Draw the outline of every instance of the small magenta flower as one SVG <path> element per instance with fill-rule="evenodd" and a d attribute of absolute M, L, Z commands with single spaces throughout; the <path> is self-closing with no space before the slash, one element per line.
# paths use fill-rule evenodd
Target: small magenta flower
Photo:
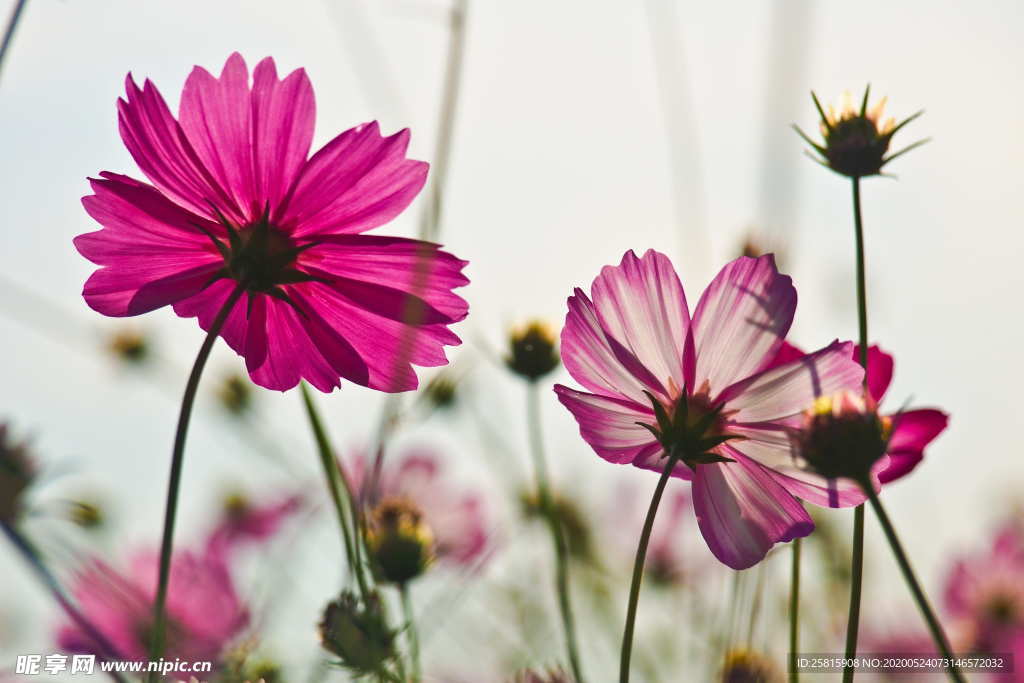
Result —
<path fill-rule="evenodd" d="M 761 560 L 774 544 L 810 534 L 814 524 L 797 498 L 819 505 L 850 506 L 864 501 L 864 495 L 852 482 L 832 481 L 799 467 L 794 461 L 786 430 L 800 420 L 803 409 L 819 396 L 860 386 L 864 371 L 851 360 L 852 343 L 837 343 L 774 368 L 770 366 L 792 322 L 797 298 L 789 277 L 779 274 L 771 255 L 755 259 L 742 257 L 726 265 L 704 292 L 691 318 L 682 286 L 667 256 L 650 250 L 641 259 L 629 250 L 618 267 L 605 267 L 593 284 L 590 298 L 579 288 L 568 301 L 569 310 L 561 339 L 563 363 L 587 393 L 556 384 L 555 392 L 579 423 L 581 435 L 603 459 L 657 471 L 665 469 L 668 449 L 682 445 L 683 452 L 671 475 L 693 481 L 693 504 L 701 531 L 715 557 L 734 569 L 746 569 Z"/>
<path fill-rule="evenodd" d="M 920 140 L 893 154 L 888 154 L 892 137 L 905 126 L 923 113 L 919 111 L 898 124 L 892 117 L 882 121 L 886 98 L 884 98 L 868 110 L 870 86 L 865 91 L 860 108 L 855 108 L 850 92 L 843 93 L 841 108 L 838 112 L 830 105 L 826 114 L 813 91 L 812 98 L 821 118 L 820 127 L 824 140 L 822 144 L 815 143 L 799 127 L 793 126 L 796 131 L 820 156 L 816 161 L 838 173 L 853 178 L 857 178 L 881 174 L 882 168 L 892 160 L 928 141 Z"/>
<path fill-rule="evenodd" d="M 937 408 L 911 408 L 892 413 L 882 413 L 879 418 L 886 423 L 887 435 L 886 459 L 877 461 L 872 473 L 882 485 L 898 479 L 909 473 L 923 460 L 925 448 L 948 426 L 949 415 Z M 893 377 L 894 357 L 875 344 L 868 348 L 867 384 L 868 396 L 877 409 L 882 404 Z M 772 364 L 782 364 L 804 355 L 803 350 L 787 342 L 780 349 Z M 853 348 L 852 357 L 855 361 L 860 358 L 860 345 Z"/>
<path fill-rule="evenodd" d="M 135 316 L 170 304 L 181 317 L 197 317 L 201 327 L 209 331 L 221 309 L 242 293 L 246 300 L 232 307 L 221 334 L 245 362 L 253 382 L 269 389 L 287 390 L 303 379 L 325 392 L 340 385 L 340 378 L 383 391 L 405 391 L 418 385 L 412 366 L 445 365 L 444 346 L 460 343 L 448 326 L 466 317 L 468 306 L 451 291 L 468 283 L 461 271 L 466 263 L 424 241 L 361 234 L 392 220 L 408 206 L 426 181 L 427 163 L 407 159 L 408 130 L 383 138 L 376 122 L 350 128 L 309 157 L 315 118 L 314 92 L 303 69 L 279 79 L 271 57 L 259 62 L 250 79 L 245 60 L 237 53 L 230 55 L 219 78 L 196 66 L 185 84 L 176 119 L 152 82 L 139 87 L 129 74 L 126 98 L 118 101 L 119 127 L 124 144 L 152 185 L 110 171 L 91 181 L 93 193 L 83 199 L 84 208 L 103 228 L 74 239 L 81 254 L 101 267 L 86 282 L 83 294 L 88 305 L 106 316 Z"/>

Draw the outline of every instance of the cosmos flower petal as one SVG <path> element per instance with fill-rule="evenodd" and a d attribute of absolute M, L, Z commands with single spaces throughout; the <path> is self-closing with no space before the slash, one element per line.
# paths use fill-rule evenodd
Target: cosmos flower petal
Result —
<path fill-rule="evenodd" d="M 179 110 L 180 126 L 204 166 L 231 198 L 245 222 L 259 215 L 262 208 L 258 203 L 254 173 L 253 133 L 253 110 L 250 99 L 248 67 L 237 51 L 228 58 L 218 79 L 197 65 L 187 79 L 182 94 Z"/>
<path fill-rule="evenodd" d="M 683 346 L 689 324 L 689 313 L 683 288 L 668 257 L 650 249 L 639 259 L 631 249 L 625 253 L 618 267 L 606 266 L 594 281 L 592 287 L 593 305 L 602 329 L 609 338 L 618 342 L 659 384 L 671 378 L 677 387 L 683 387 L 682 363 Z"/>
<path fill-rule="evenodd" d="M 737 423 L 751 423 L 776 421 L 799 414 L 811 406 L 815 398 L 846 390 L 855 391 L 862 385 L 864 371 L 852 358 L 852 343 L 835 341 L 828 346 L 802 358 L 758 373 L 725 389 L 720 396 L 730 414 L 729 421 Z"/>
<path fill-rule="evenodd" d="M 772 477 L 788 492 L 798 498 L 819 506 L 836 508 L 857 506 L 867 499 L 862 489 L 852 480 L 844 478 L 827 478 L 800 467 L 795 459 L 789 436 L 785 430 L 777 427 L 759 428 L 731 425 L 728 431 L 744 438 L 730 443 L 732 449 L 739 451 L 754 461 L 768 469 Z"/>
<path fill-rule="evenodd" d="M 790 327 L 796 307 L 797 297 L 790 278 L 777 272 L 773 254 L 756 258 L 742 257 L 727 264 L 703 293 L 693 316 L 694 337 L 696 346 L 696 384 L 699 388 L 705 381 L 709 382 L 713 394 L 738 381 L 744 379 L 768 364 L 777 351 Z"/>
<path fill-rule="evenodd" d="M 302 255 L 302 267 L 332 281 L 337 290 L 353 301 L 394 320 L 415 320 L 422 324 L 453 323 L 464 319 L 468 313 L 468 303 L 452 291 L 469 283 L 461 271 L 468 263 L 442 250 L 439 245 L 418 240 L 364 235 L 334 235 L 321 238 L 316 246 Z"/>
<path fill-rule="evenodd" d="M 336 286 L 315 282 L 290 287 L 293 295 L 309 313 L 305 319 L 307 329 L 319 344 L 335 338 L 352 348 L 363 360 L 366 370 L 363 377 L 345 376 L 352 381 L 374 389 L 391 392 L 413 390 L 419 385 L 412 366 L 436 367 L 447 363 L 444 346 L 461 344 L 461 340 L 442 323 L 412 326 L 404 322 L 387 317 L 378 311 L 365 308 Z"/>
<path fill-rule="evenodd" d="M 258 63 L 254 71 L 251 96 L 252 112 L 252 131 L 255 195 L 258 202 L 268 202 L 273 207 L 279 206 L 305 164 L 313 138 L 315 122 L 315 100 L 312 86 L 304 69 L 297 69 L 283 79 L 278 79 L 274 59 L 267 57 Z"/>
<path fill-rule="evenodd" d="M 563 363 L 571 376 L 586 388 L 597 394 L 620 398 L 637 403 L 647 404 L 650 400 L 642 393 L 645 389 L 659 395 L 665 395 L 665 387 L 623 345 L 609 335 L 602 326 L 594 303 L 578 287 L 567 302 L 568 311 L 561 335 L 561 352 Z"/>
<path fill-rule="evenodd" d="M 194 213 L 214 220 L 217 216 L 211 207 L 216 206 L 229 217 L 239 218 L 239 212 L 223 189 L 204 166 L 168 108 L 157 88 L 148 79 L 140 89 L 130 75 L 126 79 L 126 97 L 118 101 L 118 121 L 122 140 L 141 170 L 160 191 L 176 203 Z"/>
<path fill-rule="evenodd" d="M 765 469 L 738 453 L 730 453 L 736 462 L 697 465 L 693 482 L 693 503 L 699 527 L 713 554 L 727 566 L 739 570 L 748 568 L 761 561 L 775 543 L 786 542 L 810 534 L 815 526 L 802 505 L 782 488 Z"/>
<path fill-rule="evenodd" d="M 890 459 L 889 465 L 878 473 L 879 479 L 884 483 L 900 478 L 914 469 L 923 458 L 925 447 L 945 429 L 948 424 L 948 415 L 938 409 L 914 409 L 892 416 L 893 424 L 887 452 Z"/>
<path fill-rule="evenodd" d="M 302 169 L 283 214 L 294 227 L 292 234 L 297 237 L 316 235 L 361 233 L 390 221 L 405 209 L 421 190 L 426 180 L 428 165 L 424 162 L 407 159 L 405 155 L 410 132 L 406 129 L 387 137 L 381 136 L 378 123 L 372 122 L 351 129 L 338 136 L 313 155 Z"/>
<path fill-rule="evenodd" d="M 154 188 L 127 177 L 107 173 L 91 182 L 95 194 L 84 197 L 82 201 L 87 212 L 104 227 L 100 230 L 75 237 L 75 247 L 89 260 L 104 267 L 94 272 L 84 287 L 83 294 L 89 306 L 103 314 L 117 317 L 138 315 L 191 296 L 209 282 L 221 261 L 210 241 L 194 226 L 204 221 L 169 201 Z"/>
<path fill-rule="evenodd" d="M 636 422 L 655 423 L 656 419 L 651 408 L 628 400 L 580 392 L 558 384 L 554 389 L 560 402 L 571 411 L 578 423 L 581 436 L 601 457 L 611 462 L 620 464 L 631 463 L 639 456 L 649 452 L 653 449 L 660 453 L 662 449 L 651 433 Z"/>
<path fill-rule="evenodd" d="M 871 345 L 868 349 L 867 382 L 869 395 L 877 402 L 882 401 L 891 382 L 893 373 L 894 363 L 893 356 L 882 350 L 876 345 Z M 854 360 L 859 362 L 860 354 L 860 348 L 858 344 L 854 349 Z"/>

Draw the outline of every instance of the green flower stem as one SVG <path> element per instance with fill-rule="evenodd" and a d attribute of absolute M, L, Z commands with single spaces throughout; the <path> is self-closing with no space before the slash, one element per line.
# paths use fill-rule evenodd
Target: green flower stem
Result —
<path fill-rule="evenodd" d="M 852 177 L 852 192 L 854 217 L 857 289 L 857 301 L 860 356 L 859 361 L 865 372 L 864 379 L 864 390 L 867 391 L 868 336 L 864 238 L 860 194 L 860 177 Z M 864 511 L 862 504 L 854 510 L 854 527 L 851 558 L 851 569 L 850 598 L 845 653 L 845 659 L 850 663 L 856 654 L 859 626 L 863 571 Z M 853 680 L 854 668 L 851 664 L 844 668 L 842 683 L 849 683 Z"/>
<path fill-rule="evenodd" d="M 245 291 L 244 285 L 240 283 L 233 290 L 213 321 L 201 346 L 187 382 L 182 401 L 173 447 L 160 555 L 159 574 L 154 610 L 153 638 L 150 647 L 150 658 L 155 661 L 163 655 L 165 646 L 166 616 L 166 602 L 172 555 L 174 529 L 176 517 L 186 438 L 193 406 L 201 375 L 216 340 L 233 308 Z M 148 680 L 153 683 L 158 679 L 158 673 L 150 673 Z"/>
<path fill-rule="evenodd" d="M 404 581 L 399 587 L 409 650 L 409 656 L 411 663 L 411 674 L 410 679 L 411 683 L 419 683 L 422 676 L 420 664 L 420 658 L 419 639 L 415 623 L 413 610 L 408 583 Z"/>
<path fill-rule="evenodd" d="M 670 475 L 681 456 L 675 449 L 668 454 L 666 465 L 655 488 L 642 530 L 635 558 L 620 659 L 620 683 L 628 683 L 629 678 L 634 629 L 638 603 L 639 592 L 644 570 L 647 550 L 657 511 Z"/>
<path fill-rule="evenodd" d="M 2 67 L 5 58 L 12 41 L 27 0 L 17 0 L 12 11 L 0 45 L 0 67 Z"/>
<path fill-rule="evenodd" d="M 107 660 L 122 659 L 121 655 L 109 641 L 79 610 L 70 600 L 54 575 L 43 561 L 41 555 L 28 538 L 21 533 L 12 523 L 1 522 L 4 533 L 22 556 L 55 600 L 68 616 L 88 637 L 103 650 L 101 658 Z M 107 673 L 111 678 L 119 683 L 127 683 L 122 675 L 112 671 Z"/>
<path fill-rule="evenodd" d="M 942 655 L 949 663 L 947 670 L 951 679 L 959 683 L 964 683 L 965 679 L 954 662 L 954 654 L 944 631 L 918 581 L 887 513 L 874 490 L 869 484 L 861 484 L 875 513 L 911 592 L 923 615 L 935 643 Z"/>
<path fill-rule="evenodd" d="M 300 382 L 300 391 L 309 422 L 315 438 L 329 493 L 338 519 L 348 564 L 357 581 L 360 593 L 364 600 L 368 597 L 368 589 L 361 562 L 357 553 L 359 537 L 355 536 L 348 517 L 352 512 L 353 498 L 346 479 L 341 476 L 330 441 L 306 383 Z M 342 498 L 342 488 L 345 488 L 345 496 L 349 503 L 348 512 Z"/>
<path fill-rule="evenodd" d="M 555 550 L 556 560 L 556 588 L 565 635 L 568 659 L 576 683 L 584 683 L 578 652 L 576 633 L 569 588 L 568 563 L 568 548 L 561 523 L 551 497 L 548 473 L 541 430 L 539 388 L 535 381 L 531 381 L 528 386 L 527 399 L 527 416 L 530 444 L 534 463 L 537 491 L 540 507 L 549 528 Z"/>
<path fill-rule="evenodd" d="M 790 657 L 789 668 L 789 677 L 790 683 L 797 683 L 799 677 L 796 665 L 796 661 L 799 649 L 799 610 L 800 574 L 802 539 L 798 537 L 793 541 L 792 546 L 791 584 L 790 595 L 789 613 L 790 621 L 789 646 Z"/>

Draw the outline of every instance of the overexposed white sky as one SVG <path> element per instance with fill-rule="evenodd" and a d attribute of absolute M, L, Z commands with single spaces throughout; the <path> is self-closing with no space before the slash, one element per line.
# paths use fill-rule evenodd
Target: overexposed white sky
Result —
<path fill-rule="evenodd" d="M 1019 294 L 1024 288 L 1022 73 L 1024 6 L 1014 0 L 879 2 L 562 2 L 470 0 L 465 65 L 440 241 L 469 261 L 471 317 L 458 328 L 467 343 L 450 357 L 476 358 L 478 406 L 517 444 L 521 443 L 520 388 L 480 360 L 482 340 L 497 345 L 506 326 L 526 315 L 562 320 L 566 296 L 630 249 L 660 248 L 674 257 L 691 302 L 752 229 L 777 246 L 801 296 L 793 338 L 807 347 L 856 336 L 849 183 L 808 160 L 789 123 L 817 131 L 809 89 L 828 102 L 869 82 L 898 120 L 922 108 L 927 113 L 897 136 L 897 147 L 927 136 L 932 142 L 891 165 L 898 178 L 864 181 L 871 337 L 897 356 L 889 406 L 936 405 L 952 413 L 951 425 L 914 475 L 886 492 L 886 501 L 926 582 L 934 586 L 949 550 L 971 546 L 980 530 L 1003 513 L 1024 482 L 1018 427 L 1024 334 Z M 197 325 L 166 310 L 137 319 L 177 370 L 144 378 L 118 367 L 101 352 L 103 335 L 121 327 L 86 308 L 79 290 L 93 267 L 71 246 L 73 236 L 96 228 L 79 204 L 88 176 L 107 170 L 139 175 L 118 137 L 114 107 L 127 71 L 155 82 L 173 107 L 192 64 L 217 70 L 235 49 L 253 63 L 271 54 L 282 71 L 305 66 L 317 92 L 317 145 L 359 122 L 377 118 L 385 131 L 412 128 L 411 156 L 432 161 L 447 38 L 444 4 L 426 0 L 208 1 L 30 0 L 0 76 L 0 269 L 0 419 L 10 419 L 55 470 L 55 489 L 109 491 L 120 514 L 116 546 L 156 542 L 178 394 L 201 337 Z M 209 399 L 200 401 L 188 449 L 179 539 L 193 537 L 222 485 L 239 480 L 271 492 L 284 489 L 279 469 L 254 456 Z M 570 415 L 549 395 L 544 408 L 554 475 L 599 484 L 643 474 L 605 464 L 580 440 Z M 401 438 L 436 442 L 467 481 L 487 481 L 496 467 L 465 420 L 454 419 Z M 322 401 L 339 444 L 368 442 L 383 396 L 347 385 Z M 16 644 L 40 648 L 53 612 L 18 563 L 4 554 L 0 566 L 23 591 L 0 596 L 0 611 L 27 618 Z M 303 472 L 316 472 L 297 394 L 262 395 L 260 409 Z M 414 234 L 422 199 L 382 233 Z M 209 368 L 209 381 L 242 364 L 222 348 Z M 893 572 L 882 546 L 871 547 L 879 574 Z M 0 18 L 14 4 L 0 1 Z"/>

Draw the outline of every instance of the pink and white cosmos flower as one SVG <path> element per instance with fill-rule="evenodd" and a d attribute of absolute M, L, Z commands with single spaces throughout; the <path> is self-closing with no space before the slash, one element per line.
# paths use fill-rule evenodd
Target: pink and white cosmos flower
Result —
<path fill-rule="evenodd" d="M 219 78 L 197 66 L 185 82 L 177 119 L 151 81 L 140 88 L 129 74 L 125 98 L 118 101 L 119 129 L 125 145 L 151 184 L 109 171 L 90 181 L 94 194 L 82 198 L 86 211 L 103 229 L 76 237 L 75 245 L 82 255 L 99 266 L 86 283 L 82 294 L 90 307 L 107 316 L 135 316 L 170 304 L 180 317 L 195 317 L 207 331 L 237 287 L 246 295 L 233 308 L 220 335 L 244 359 L 252 380 L 263 387 L 285 391 L 303 379 L 324 392 L 339 386 L 341 378 L 382 391 L 405 391 L 418 386 L 413 367 L 445 365 L 444 346 L 461 342 L 447 327 L 467 316 L 468 304 L 451 291 L 468 283 L 460 271 L 467 263 L 424 241 L 362 234 L 394 219 L 415 198 L 426 181 L 428 164 L 406 158 L 409 130 L 383 137 L 375 121 L 342 132 L 310 157 L 315 117 L 314 95 L 309 79 L 301 68 L 280 80 L 271 57 L 258 63 L 250 77 L 245 61 L 237 52 L 229 57 Z"/>
<path fill-rule="evenodd" d="M 745 569 L 759 562 L 774 544 L 810 534 L 815 525 L 797 498 L 819 505 L 846 507 L 861 503 L 866 497 L 853 481 L 826 479 L 803 468 L 792 451 L 789 433 L 800 425 L 802 412 L 819 396 L 860 387 L 864 372 L 852 359 L 852 344 L 839 342 L 776 367 L 770 367 L 791 325 L 798 297 L 789 277 L 778 273 L 772 256 L 741 258 L 726 265 L 702 295 L 691 318 L 683 288 L 669 258 L 651 249 L 641 257 L 627 251 L 618 267 L 605 267 L 593 283 L 590 298 L 578 287 L 568 301 L 568 313 L 561 337 L 562 359 L 568 371 L 587 391 L 556 385 L 556 394 L 577 420 L 582 436 L 604 460 L 659 471 L 665 467 L 663 446 L 642 424 L 656 424 L 651 396 L 671 415 L 683 400 L 691 415 L 718 412 L 709 433 L 739 436 L 714 447 L 714 453 L 731 461 L 696 464 L 677 463 L 671 475 L 693 482 L 693 504 L 700 529 L 715 557 L 734 569 Z"/>

